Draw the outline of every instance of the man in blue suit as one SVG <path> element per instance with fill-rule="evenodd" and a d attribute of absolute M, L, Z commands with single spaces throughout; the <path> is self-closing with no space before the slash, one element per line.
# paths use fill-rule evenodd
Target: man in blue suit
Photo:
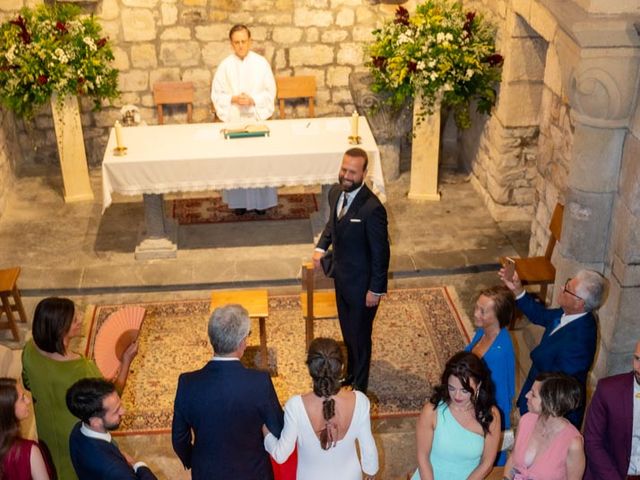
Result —
<path fill-rule="evenodd" d="M 66 402 L 70 412 L 81 420 L 72 430 L 69 438 L 71 459 L 79 480 L 153 480 L 157 478 L 143 462 L 136 462 L 121 452 L 111 438 L 110 431 L 117 429 L 125 412 L 114 384 L 100 378 L 86 378 L 80 380 L 70 387 L 66 395 Z"/>
<path fill-rule="evenodd" d="M 594 313 L 602 304 L 606 288 L 606 280 L 600 273 L 590 270 L 580 270 L 575 277 L 567 280 L 563 289 L 558 293 L 557 300 L 559 308 L 548 309 L 524 290 L 516 272 L 511 279 L 505 278 L 505 270 L 501 269 L 499 275 L 503 282 L 515 295 L 518 308 L 525 314 L 530 321 L 545 328 L 541 341 L 530 353 L 532 364 L 517 401 L 521 415 L 528 411 L 526 395 L 538 374 L 544 372 L 560 372 L 573 376 L 582 384 L 583 396 L 580 407 L 568 413 L 566 417 L 576 428 L 580 429 L 584 413 L 586 394 L 586 380 L 595 356 L 597 340 L 597 323 Z"/>
<path fill-rule="evenodd" d="M 208 333 L 214 352 L 213 359 L 201 369 L 180 375 L 175 399 L 172 432 L 173 448 L 186 469 L 192 469 L 192 480 L 263 480 L 274 478 L 269 456 L 263 446 L 262 426 L 266 425 L 278 437 L 283 427 L 283 412 L 268 373 L 246 368 L 239 362 L 247 346 L 247 338 L 250 332 L 250 321 L 247 310 L 239 305 L 227 305 L 217 308 L 211 315 L 208 326 Z"/>

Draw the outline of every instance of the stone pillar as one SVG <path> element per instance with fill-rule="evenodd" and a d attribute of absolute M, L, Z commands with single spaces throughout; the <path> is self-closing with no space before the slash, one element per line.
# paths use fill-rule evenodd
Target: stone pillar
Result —
<path fill-rule="evenodd" d="M 557 47 L 564 87 L 570 103 L 572 118 L 575 128 L 567 182 L 562 236 L 556 261 L 557 287 L 581 268 L 594 268 L 610 279 L 611 287 L 609 297 L 600 314 L 601 345 L 594 372 L 596 377 L 629 367 L 629 355 L 640 334 L 637 312 L 640 307 L 640 285 L 635 275 L 634 258 L 640 258 L 640 245 L 637 241 L 637 230 L 629 234 L 634 225 L 639 225 L 637 191 L 639 179 L 634 169 L 637 159 L 634 143 L 627 132 L 634 110 L 640 64 L 640 43 L 637 37 L 628 37 L 624 48 L 620 48 L 620 36 L 612 41 L 614 23 L 607 20 L 587 22 L 590 17 L 583 11 L 559 8 L 555 11 L 561 30 L 557 34 Z M 628 187 L 618 192 L 625 139 L 627 143 L 627 169 L 624 173 L 632 178 L 624 180 Z M 584 21 L 576 22 L 578 16 Z"/>
<path fill-rule="evenodd" d="M 61 99 L 56 94 L 51 99 L 52 110 L 61 169 L 64 186 L 64 196 L 65 202 L 89 201 L 94 199 L 90 183 L 84 143 L 82 127 L 77 97 L 68 95 Z"/>
<path fill-rule="evenodd" d="M 416 97 L 414 105 L 414 140 L 412 150 L 410 187 L 408 198 L 414 200 L 421 200 L 440 201 L 440 195 L 438 188 L 438 173 L 440 144 L 441 114 L 440 101 L 436 104 L 433 114 L 426 116 L 422 121 L 418 121 L 418 115 L 421 108 L 421 99 Z"/>
<path fill-rule="evenodd" d="M 400 175 L 400 157 L 402 140 L 410 134 L 412 127 L 411 105 L 407 105 L 400 109 L 393 109 L 385 102 L 386 96 L 371 92 L 371 84 L 373 80 L 369 73 L 351 73 L 349 77 L 349 86 L 354 103 L 359 114 L 366 117 L 380 151 L 381 161 L 384 176 L 386 181 L 393 181 Z"/>

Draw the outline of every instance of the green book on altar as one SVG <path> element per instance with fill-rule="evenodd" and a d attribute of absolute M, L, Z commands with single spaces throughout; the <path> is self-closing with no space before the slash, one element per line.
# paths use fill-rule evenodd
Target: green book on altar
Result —
<path fill-rule="evenodd" d="M 269 136 L 270 131 L 268 127 L 264 125 L 248 125 L 243 128 L 237 129 L 223 129 L 223 132 L 225 139 L 232 138 L 261 137 L 265 136 Z"/>

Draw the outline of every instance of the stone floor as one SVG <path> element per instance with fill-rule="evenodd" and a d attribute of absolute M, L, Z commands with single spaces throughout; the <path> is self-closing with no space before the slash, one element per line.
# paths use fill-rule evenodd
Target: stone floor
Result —
<path fill-rule="evenodd" d="M 92 172 L 92 182 L 96 198 L 93 202 L 66 204 L 62 200 L 60 179 L 56 172 L 39 169 L 20 176 L 10 196 L 8 206 L 0 221 L 0 266 L 21 265 L 22 271 L 19 284 L 23 293 L 27 314 L 31 316 L 36 303 L 46 295 L 70 296 L 81 308 L 95 303 L 121 303 L 182 298 L 205 298 L 212 288 L 261 286 L 273 293 L 296 292 L 299 288 L 298 275 L 301 261 L 310 258 L 313 248 L 309 221 L 255 222 L 180 227 L 178 255 L 176 259 L 136 261 L 133 255 L 138 229 L 144 215 L 140 198 L 121 198 L 101 216 L 101 180 L 99 171 Z M 476 293 L 484 287 L 496 283 L 497 258 L 503 255 L 526 255 L 528 250 L 529 223 L 495 223 L 464 175 L 449 172 L 443 174 L 441 183 L 442 201 L 435 203 L 409 201 L 406 196 L 409 181 L 408 173 L 387 185 L 389 224 L 392 257 L 390 288 L 451 284 L 456 289 L 462 310 L 471 318 Z M 415 467 L 414 418 L 374 421 L 374 428 L 381 455 L 381 479 L 405 478 Z M 136 457 L 148 461 L 160 478 L 173 479 L 188 478 L 173 454 L 168 435 L 122 437 L 120 444 Z M 535 334 L 522 327 L 513 334 L 522 362 L 518 376 L 526 367 L 528 337 Z M 0 332 L 0 343 L 19 349 L 19 343 L 9 341 L 5 332 Z"/>

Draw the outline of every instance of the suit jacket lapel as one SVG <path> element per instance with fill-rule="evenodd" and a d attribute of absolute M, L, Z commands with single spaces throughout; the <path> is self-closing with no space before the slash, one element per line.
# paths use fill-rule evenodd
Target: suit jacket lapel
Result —
<path fill-rule="evenodd" d="M 631 419 L 627 427 L 623 429 L 623 441 L 627 452 L 631 452 L 631 448 L 633 431 L 633 405 L 634 399 L 633 392 L 634 376 L 633 372 L 630 372 L 628 380 L 625 384 L 621 401 L 623 412 L 623 417 L 621 418 Z"/>

